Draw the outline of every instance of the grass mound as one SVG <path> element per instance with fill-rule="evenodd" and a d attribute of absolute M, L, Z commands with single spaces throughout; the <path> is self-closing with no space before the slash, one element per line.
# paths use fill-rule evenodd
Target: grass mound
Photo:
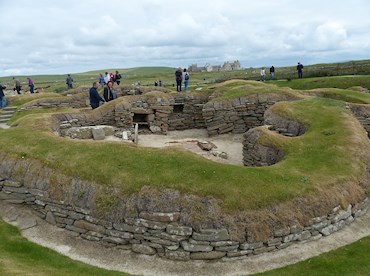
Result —
<path fill-rule="evenodd" d="M 344 102 L 325 98 L 308 98 L 292 102 L 282 102 L 274 106 L 273 111 L 280 115 L 296 120 L 308 126 L 308 131 L 301 137 L 289 138 L 266 131 L 266 135 L 261 137 L 262 141 L 280 148 L 286 153 L 284 160 L 274 166 L 261 168 L 250 168 L 218 164 L 204 159 L 191 153 L 175 149 L 150 149 L 112 142 L 101 142 L 73 141 L 55 136 L 50 129 L 51 119 L 50 115 L 42 114 L 24 118 L 17 122 L 18 126 L 7 130 L 0 130 L 0 146 L 5 153 L 39 160 L 43 164 L 67 175 L 77 177 L 104 185 L 117 187 L 123 194 L 137 193 L 144 185 L 160 189 L 171 188 L 187 193 L 191 193 L 203 196 L 213 196 L 221 200 L 226 210 L 239 210 L 265 208 L 296 197 L 317 193 L 324 187 L 347 181 L 359 180 L 363 175 L 366 163 L 361 157 L 369 153 L 369 143 L 363 129 L 346 108 Z M 228 97 L 227 91 L 231 89 L 233 97 L 243 92 L 247 95 L 252 90 L 268 94 L 277 87 L 255 82 L 232 81 L 215 87 Z M 294 92 L 287 90 L 289 95 Z M 234 86 L 237 92 L 232 92 Z"/>

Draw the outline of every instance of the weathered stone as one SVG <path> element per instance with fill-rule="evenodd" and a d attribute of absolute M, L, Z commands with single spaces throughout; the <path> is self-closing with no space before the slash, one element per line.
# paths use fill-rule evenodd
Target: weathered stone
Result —
<path fill-rule="evenodd" d="M 263 242 L 257 242 L 255 243 L 246 243 L 240 244 L 239 248 L 242 250 L 250 250 L 257 249 L 263 247 Z"/>
<path fill-rule="evenodd" d="M 181 244 L 182 248 L 186 251 L 193 252 L 208 252 L 213 250 L 213 247 L 209 245 L 200 245 L 192 244 L 186 241 L 182 241 Z"/>
<path fill-rule="evenodd" d="M 215 148 L 217 148 L 216 145 L 211 142 L 207 141 L 198 141 L 197 144 L 201 149 L 206 151 L 210 151 Z"/>
<path fill-rule="evenodd" d="M 178 242 L 185 240 L 189 237 L 187 236 L 171 235 L 165 232 L 163 232 L 156 234 L 152 234 L 152 235 L 160 238 L 169 240 L 173 241 Z"/>
<path fill-rule="evenodd" d="M 96 232 L 103 233 L 105 232 L 105 228 L 103 226 L 99 225 L 93 224 L 84 220 L 76 220 L 73 225 L 79 228 L 80 228 Z"/>
<path fill-rule="evenodd" d="M 169 224 L 168 226 L 167 224 L 166 231 L 167 233 L 173 235 L 184 236 L 188 236 L 192 235 L 193 231 L 191 227 L 183 226 L 176 226 Z"/>
<path fill-rule="evenodd" d="M 166 229 L 167 224 L 161 222 L 157 222 L 144 219 L 140 219 L 139 224 L 139 226 L 143 226 L 152 229 L 157 230 L 157 229 L 161 230 Z"/>
<path fill-rule="evenodd" d="M 110 229 L 107 229 L 106 232 L 107 235 L 114 237 L 118 237 L 124 239 L 131 239 L 135 236 L 132 233 L 119 231 Z"/>
<path fill-rule="evenodd" d="M 114 229 L 121 231 L 134 233 L 141 234 L 146 232 L 147 228 L 145 227 L 133 225 L 131 225 L 123 223 L 114 223 L 113 226 Z"/>
<path fill-rule="evenodd" d="M 187 240 L 189 241 L 188 242 L 192 243 L 190 244 L 201 245 L 210 245 L 210 242 L 208 241 L 198 241 L 191 238 Z"/>
<path fill-rule="evenodd" d="M 226 254 L 226 252 L 212 251 L 210 252 L 194 252 L 190 254 L 190 258 L 194 260 L 210 260 L 219 259 L 225 256 Z"/>
<path fill-rule="evenodd" d="M 238 245 L 239 247 L 239 243 L 234 241 L 215 241 L 217 242 L 212 242 L 209 244 L 216 247 L 219 246 L 231 246 Z"/>
<path fill-rule="evenodd" d="M 102 239 L 102 241 L 110 243 L 117 244 L 121 245 L 128 244 L 128 240 L 117 237 L 108 236 L 104 236 Z"/>
<path fill-rule="evenodd" d="M 157 237 L 149 236 L 144 235 L 144 239 L 147 240 L 152 241 L 150 242 L 156 243 L 162 245 L 169 246 L 176 245 L 179 243 L 175 242 L 169 240 L 161 239 Z"/>
<path fill-rule="evenodd" d="M 215 250 L 218 251 L 234 251 L 238 249 L 239 245 L 232 245 L 228 246 L 221 246 L 215 247 Z"/>
<path fill-rule="evenodd" d="M 156 254 L 156 250 L 153 248 L 147 245 L 141 244 L 133 244 L 132 247 L 132 251 L 140 254 L 151 255 L 152 255 Z"/>
<path fill-rule="evenodd" d="M 247 255 L 252 253 L 254 251 L 252 250 L 243 250 L 239 251 L 231 252 L 233 251 L 229 252 L 227 252 L 227 256 L 230 257 L 239 257 Z"/>
<path fill-rule="evenodd" d="M 89 230 L 84 229 L 71 225 L 66 225 L 66 227 L 65 228 L 69 230 L 77 233 L 81 233 L 82 234 L 87 232 Z"/>
<path fill-rule="evenodd" d="M 100 128 L 92 128 L 92 135 L 94 140 L 104 140 L 105 138 L 105 134 L 104 129 Z"/>
<path fill-rule="evenodd" d="M 83 214 L 72 211 L 68 211 L 68 215 L 71 219 L 80 220 L 84 218 L 86 216 Z"/>
<path fill-rule="evenodd" d="M 11 187 L 18 188 L 23 186 L 23 183 L 15 181 L 8 180 L 4 180 L 2 185 L 6 187 Z"/>
<path fill-rule="evenodd" d="M 185 251 L 181 250 L 171 251 L 173 250 L 165 250 L 165 255 L 168 259 L 181 261 L 185 261 L 190 260 L 190 252 Z"/>
<path fill-rule="evenodd" d="M 151 213 L 147 212 L 141 212 L 139 216 L 144 219 L 160 222 L 165 222 L 169 223 L 170 222 L 174 222 L 178 221 L 180 217 L 180 213 L 176 212 L 168 213 L 155 212 Z"/>
<path fill-rule="evenodd" d="M 281 244 L 282 240 L 282 238 L 273 238 L 275 239 L 271 239 L 267 241 L 267 245 L 270 246 L 275 246 Z"/>
<path fill-rule="evenodd" d="M 52 213 L 53 212 L 48 211 L 46 215 L 46 216 L 45 220 L 49 223 L 55 225 L 56 223 L 56 221 Z"/>
<path fill-rule="evenodd" d="M 222 241 L 227 240 L 230 238 L 227 230 L 225 229 L 215 230 L 217 229 L 204 229 L 199 232 L 201 233 L 193 232 L 192 237 L 194 240 L 207 241 Z"/>

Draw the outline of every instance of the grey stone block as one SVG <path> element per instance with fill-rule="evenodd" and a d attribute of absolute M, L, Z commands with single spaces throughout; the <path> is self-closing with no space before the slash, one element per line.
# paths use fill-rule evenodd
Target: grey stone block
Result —
<path fill-rule="evenodd" d="M 193 231 L 192 237 L 194 240 L 205 241 L 220 241 L 229 240 L 229 238 L 230 238 L 227 230 L 225 229 L 215 230 L 217 229 L 205 229 L 200 231 L 200 233 L 194 232 Z"/>
<path fill-rule="evenodd" d="M 192 244 L 186 241 L 182 241 L 181 244 L 182 248 L 186 251 L 193 252 L 208 252 L 213 250 L 213 247 L 209 245 L 200 245 Z"/>
<path fill-rule="evenodd" d="M 156 250 L 153 248 L 147 245 L 141 244 L 133 244 L 132 247 L 132 251 L 136 253 L 148 255 L 154 255 L 156 254 Z"/>
<path fill-rule="evenodd" d="M 226 252 L 212 251 L 210 252 L 194 252 L 190 254 L 190 258 L 194 260 L 210 260 L 219 259 L 225 256 L 226 254 Z"/>

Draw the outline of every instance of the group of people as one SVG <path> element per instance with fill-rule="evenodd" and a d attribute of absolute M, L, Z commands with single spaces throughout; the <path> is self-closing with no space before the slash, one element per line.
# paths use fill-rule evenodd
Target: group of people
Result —
<path fill-rule="evenodd" d="M 177 92 L 181 92 L 182 90 L 182 81 L 184 84 L 184 91 L 185 93 L 188 89 L 188 86 L 190 78 L 189 71 L 188 73 L 186 68 L 183 69 L 183 70 L 179 67 L 176 71 L 175 73 L 176 85 Z"/>
<path fill-rule="evenodd" d="M 98 80 L 101 87 L 104 87 L 109 81 L 113 83 L 117 83 L 117 85 L 120 85 L 121 80 L 122 76 L 121 75 L 117 70 L 115 74 L 111 73 L 105 72 L 105 75 L 101 74 L 98 76 Z"/>
<path fill-rule="evenodd" d="M 14 85 L 13 90 L 17 92 L 18 95 L 22 94 L 21 93 L 22 86 L 20 81 L 14 77 L 13 76 L 13 81 Z M 29 77 L 27 77 L 27 85 L 28 83 L 30 93 L 33 94 L 34 92 L 34 84 L 33 80 Z"/>
<path fill-rule="evenodd" d="M 303 78 L 303 69 L 304 67 L 299 61 L 298 64 L 296 68 L 298 73 L 298 79 Z M 265 67 L 262 67 L 260 73 L 260 77 L 261 81 L 265 81 L 266 77 L 266 72 Z M 270 74 L 270 80 L 273 80 L 275 77 L 275 69 L 274 65 L 272 65 L 269 70 Z"/>
<path fill-rule="evenodd" d="M 90 106 L 94 109 L 100 106 L 100 104 L 111 101 L 117 98 L 117 93 L 115 89 L 114 90 L 113 85 L 114 81 L 109 80 L 108 81 L 104 87 L 103 92 L 103 97 L 101 97 L 98 91 L 99 84 L 97 81 L 93 82 L 93 86 L 90 88 L 89 93 L 90 102 Z"/>

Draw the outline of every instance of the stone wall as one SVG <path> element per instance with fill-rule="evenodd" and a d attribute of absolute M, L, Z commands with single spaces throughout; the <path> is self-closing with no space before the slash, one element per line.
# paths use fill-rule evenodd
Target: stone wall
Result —
<path fill-rule="evenodd" d="M 218 101 L 211 101 L 204 105 L 203 112 L 203 117 L 205 121 L 208 133 L 211 136 L 231 132 L 237 134 L 245 133 L 247 131 L 252 128 L 263 125 L 264 119 L 264 114 L 266 110 L 277 102 L 287 100 L 295 100 L 296 98 L 290 96 L 284 95 L 268 94 L 264 95 L 254 94 L 228 100 Z"/>
<path fill-rule="evenodd" d="M 367 132 L 369 139 L 370 137 L 370 106 L 368 105 L 358 105 L 352 104 L 351 107 L 351 111 L 362 125 Z"/>
<path fill-rule="evenodd" d="M 52 224 L 70 231 L 74 236 L 100 243 L 105 246 L 128 250 L 141 254 L 156 255 L 175 260 L 196 260 L 229 259 L 242 258 L 285 248 L 298 242 L 316 240 L 328 235 L 343 228 L 357 217 L 363 215 L 370 208 L 370 202 L 368 198 L 354 205 L 350 204 L 343 209 L 339 205 L 334 208 L 326 215 L 312 218 L 306 225 L 297 224 L 282 226 L 275 230 L 270 237 L 260 241 L 241 240 L 235 239 L 231 228 L 220 226 L 216 228 L 200 228 L 184 222 L 189 214 L 186 214 L 186 208 L 179 208 L 175 205 L 164 207 L 160 204 L 153 208 L 149 195 L 140 198 L 133 196 L 127 203 L 136 199 L 145 207 L 128 211 L 129 205 L 124 208 L 125 212 L 120 212 L 112 207 L 111 213 L 102 219 L 96 212 L 96 203 L 93 199 L 102 194 L 101 188 L 93 184 L 76 179 L 62 176 L 42 166 L 42 170 L 33 160 L 18 160 L 1 156 L 0 177 L 0 199 L 9 203 L 26 205 L 33 209 L 35 214 Z M 163 197 L 161 201 L 171 201 L 172 196 L 178 199 L 179 193 L 173 192 Z M 194 205 L 194 201 L 189 201 L 189 206 Z M 210 200 L 202 199 L 202 203 Z M 108 194 L 113 195 L 113 190 Z"/>

